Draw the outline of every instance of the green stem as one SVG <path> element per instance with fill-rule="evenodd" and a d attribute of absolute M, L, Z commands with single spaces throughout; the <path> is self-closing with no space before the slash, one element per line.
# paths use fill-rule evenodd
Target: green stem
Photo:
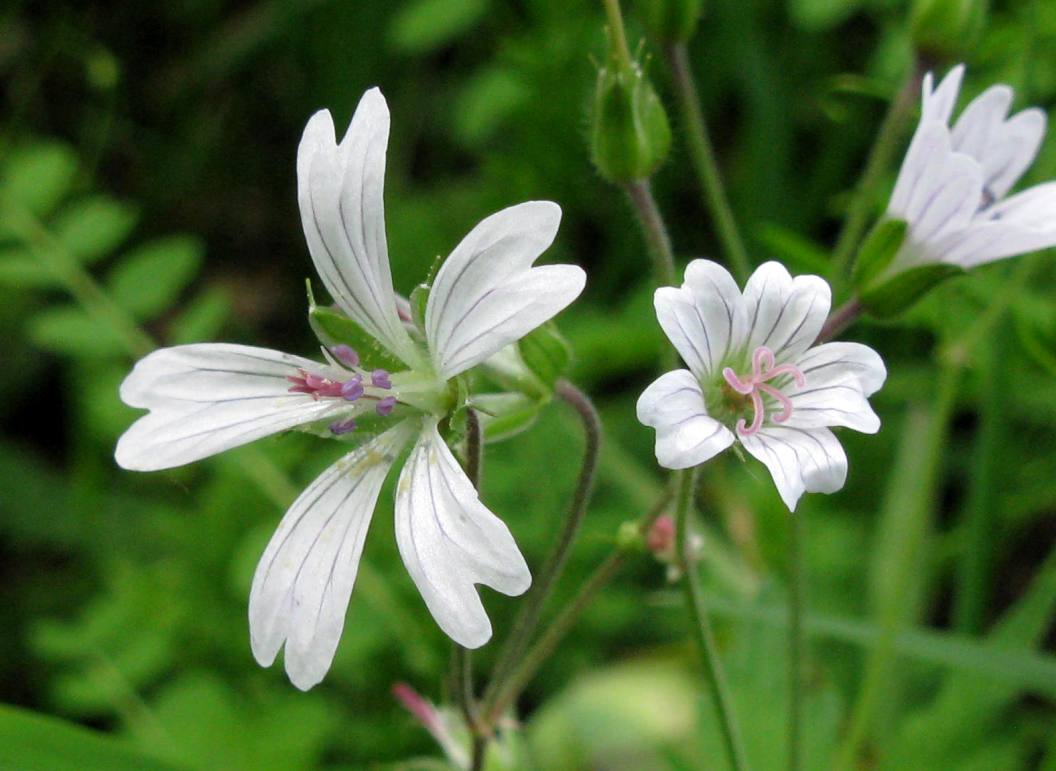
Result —
<path fill-rule="evenodd" d="M 615 54 L 621 65 L 631 66 L 632 59 L 627 41 L 620 7 L 619 0 L 603 0 L 608 23 L 608 27 Z"/>
<path fill-rule="evenodd" d="M 710 213 L 729 265 L 740 283 L 746 280 L 750 271 L 749 259 L 724 187 L 719 167 L 701 107 L 698 94 L 689 63 L 687 47 L 684 42 L 676 42 L 664 47 L 685 129 L 685 139 L 691 162 L 703 193 L 705 207 Z"/>
<path fill-rule="evenodd" d="M 528 651 L 501 685 L 487 709 L 483 722 L 492 726 L 510 706 L 542 665 L 552 656 L 557 647 L 595 597 L 622 568 L 630 554 L 625 551 L 616 551 L 611 554 L 596 568 L 582 585 L 573 600 L 565 606 L 536 642 Z M 670 503 L 672 490 L 666 487 L 651 509 L 638 523 L 638 531 L 643 537 Z"/>
<path fill-rule="evenodd" d="M 706 682 L 719 718 L 720 730 L 730 765 L 736 771 L 744 771 L 748 766 L 717 648 L 703 599 L 703 594 L 689 536 L 689 523 L 696 483 L 696 468 L 680 472 L 681 478 L 675 513 L 676 535 L 676 551 L 683 574 L 683 584 L 687 612 L 692 622 L 692 631 L 701 655 Z"/>
<path fill-rule="evenodd" d="M 888 684 L 890 666 L 896 655 L 898 639 L 903 630 L 905 614 L 905 600 L 916 577 L 915 566 L 925 535 L 926 528 L 923 523 L 912 533 L 899 535 L 906 541 L 899 551 L 898 563 L 893 572 L 892 585 L 886 593 L 880 610 L 878 639 L 866 658 L 863 678 L 849 721 L 849 726 L 835 764 L 836 769 L 848 771 L 855 767 L 858 756 L 872 724 L 877 707 Z M 933 410 L 927 418 L 927 431 L 918 433 L 925 443 L 919 450 L 919 468 L 915 471 L 917 495 L 930 497 L 934 488 L 946 427 L 954 405 L 960 373 L 959 365 L 947 362 L 941 366 Z M 920 499 L 912 504 L 926 510 L 930 500 Z"/>
<path fill-rule="evenodd" d="M 554 547 L 535 579 L 531 591 L 522 604 L 519 614 L 494 667 L 492 677 L 484 696 L 484 703 L 492 706 L 496 694 L 512 669 L 523 656 L 538 623 L 546 602 L 564 567 L 587 509 L 594 483 L 600 452 L 602 429 L 601 421 L 589 397 L 568 381 L 561 379 L 555 385 L 555 394 L 574 409 L 581 421 L 585 437 L 584 457 L 577 483 L 568 512 Z"/>
<path fill-rule="evenodd" d="M 802 766 L 802 733 L 803 677 L 805 642 L 803 623 L 805 600 L 805 569 L 804 564 L 805 516 L 802 512 L 798 514 L 793 512 L 790 518 L 790 542 L 789 555 L 791 564 L 789 586 L 789 671 L 790 705 L 788 728 L 788 768 L 792 771 L 798 771 Z"/>
<path fill-rule="evenodd" d="M 879 187 L 898 149 L 906 122 L 919 95 L 923 69 L 921 62 L 914 56 L 908 73 L 885 114 L 861 177 L 852 195 L 843 227 L 837 241 L 834 252 L 832 271 L 833 283 L 840 287 L 849 278 L 854 256 L 867 227 Z"/>
<path fill-rule="evenodd" d="M 646 178 L 625 183 L 624 187 L 633 207 L 644 235 L 648 251 L 653 263 L 657 286 L 672 286 L 676 284 L 676 273 L 674 255 L 669 235 L 652 192 L 650 183 Z"/>

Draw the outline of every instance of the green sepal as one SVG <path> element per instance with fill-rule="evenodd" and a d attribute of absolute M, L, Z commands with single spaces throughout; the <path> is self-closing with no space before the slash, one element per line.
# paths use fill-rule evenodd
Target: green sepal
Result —
<path fill-rule="evenodd" d="M 860 302 L 867 312 L 878 318 L 890 318 L 898 315 L 906 310 L 930 290 L 950 278 L 967 273 L 964 269 L 958 266 L 945 263 L 932 263 L 902 271 L 876 288 L 860 294 Z"/>
<path fill-rule="evenodd" d="M 521 393 L 497 393 L 493 394 L 477 394 L 470 401 L 469 406 L 477 411 L 483 432 L 485 442 L 492 443 L 503 441 L 519 434 L 531 427 L 535 422 L 545 402 Z"/>
<path fill-rule="evenodd" d="M 425 318 L 427 305 L 431 286 L 424 283 L 416 286 L 410 294 L 409 301 L 412 319 L 416 327 L 420 330 L 425 330 Z"/>
<path fill-rule="evenodd" d="M 456 446 L 465 438 L 467 431 L 467 417 L 466 413 L 469 406 L 469 399 L 470 389 L 466 378 L 460 374 L 448 382 L 448 388 L 454 392 L 454 405 L 450 410 L 446 419 L 441 422 L 440 427 L 441 434 L 449 446 Z"/>
<path fill-rule="evenodd" d="M 567 373 L 572 359 L 572 348 L 553 322 L 546 322 L 521 339 L 518 344 L 518 351 L 523 362 L 528 369 L 548 390 L 552 390 L 556 380 Z"/>
<path fill-rule="evenodd" d="M 407 368 L 403 362 L 391 353 L 354 321 L 339 311 L 331 307 L 317 305 L 313 293 L 310 280 L 306 281 L 309 306 L 309 323 L 318 340 L 328 348 L 341 344 L 348 345 L 359 354 L 361 363 L 364 368 L 382 368 L 392 371 L 400 371 Z"/>
<path fill-rule="evenodd" d="M 870 286 L 892 262 L 904 243 L 908 230 L 908 222 L 900 219 L 882 219 L 869 233 L 860 247 L 854 269 L 853 282 L 859 293 L 868 291 Z"/>

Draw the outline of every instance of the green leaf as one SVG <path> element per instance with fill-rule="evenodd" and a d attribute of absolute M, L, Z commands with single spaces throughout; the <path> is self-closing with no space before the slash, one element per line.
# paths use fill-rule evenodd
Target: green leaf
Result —
<path fill-rule="evenodd" d="M 772 222 L 764 222 L 759 225 L 756 237 L 766 252 L 782 262 L 794 273 L 812 272 L 818 274 L 825 274 L 831 263 L 831 255 L 821 246 L 792 229 Z"/>
<path fill-rule="evenodd" d="M 107 286 L 114 300 L 139 320 L 150 320 L 175 305 L 180 293 L 195 276 L 202 260 L 204 248 L 199 239 L 181 235 L 154 240 L 136 249 L 121 259 L 108 276 Z"/>
<path fill-rule="evenodd" d="M 879 318 L 891 318 L 905 311 L 930 290 L 948 279 L 966 273 L 959 266 L 942 263 L 933 263 L 910 269 L 900 273 L 878 287 L 861 294 L 860 299 L 863 306 L 869 313 Z"/>
<path fill-rule="evenodd" d="M 482 19 L 489 7 L 489 0 L 417 0 L 404 4 L 393 20 L 389 32 L 389 39 L 395 49 L 407 54 L 422 54 L 451 43 L 468 32 Z"/>
<path fill-rule="evenodd" d="M 339 311 L 331 307 L 316 305 L 309 281 L 308 287 L 309 303 L 309 322 L 318 340 L 328 348 L 341 344 L 348 345 L 359 354 L 361 365 L 365 368 L 382 368 L 392 371 L 406 370 L 406 365 L 386 349 L 355 322 Z"/>
<path fill-rule="evenodd" d="M 49 214 L 69 192 L 78 169 L 78 160 L 73 150 L 65 144 L 57 142 L 41 142 L 14 150 L 0 168 L 0 195 L 25 208 L 38 218 Z"/>
<path fill-rule="evenodd" d="M 118 740 L 62 720 L 6 705 L 0 705 L 0 768 L 22 771 L 171 771 L 179 767 L 159 761 Z"/>
<path fill-rule="evenodd" d="M 863 0 L 790 0 L 789 12 L 793 22 L 803 30 L 814 32 L 824 31 L 838 25 L 858 10 L 863 5 Z"/>
<path fill-rule="evenodd" d="M 470 146 L 480 145 L 493 136 L 502 126 L 514 111 L 521 107 L 530 96 L 530 92 L 518 74 L 506 69 L 488 68 L 471 78 L 461 90 L 456 100 L 453 115 L 455 132 L 464 143 Z"/>
<path fill-rule="evenodd" d="M 499 393 L 497 394 L 481 394 L 471 397 L 469 405 L 477 410 L 486 443 L 491 443 L 506 440 L 530 428 L 538 418 L 543 403 L 538 400 L 519 393 Z"/>
<path fill-rule="evenodd" d="M 560 333 L 553 322 L 547 322 L 520 340 L 518 346 L 521 358 L 530 371 L 551 390 L 555 382 L 568 371 L 572 358 L 572 348 Z"/>
<path fill-rule="evenodd" d="M 207 341 L 215 338 L 230 315 L 232 303 L 228 291 L 222 286 L 213 286 L 204 291 L 188 304 L 172 323 L 170 330 L 169 339 L 172 344 L 182 344 Z"/>
<path fill-rule="evenodd" d="M 868 291 L 872 283 L 892 262 L 904 243 L 908 229 L 908 222 L 898 219 L 882 219 L 869 233 L 860 247 L 854 269 L 854 283 L 859 292 Z"/>
<path fill-rule="evenodd" d="M 81 357 L 99 357 L 119 354 L 126 350 L 123 341 L 112 329 L 88 315 L 77 306 L 47 308 L 29 320 L 28 333 L 32 342 L 41 348 L 60 354 Z"/>
<path fill-rule="evenodd" d="M 138 214 L 133 208 L 105 196 L 100 195 L 82 199 L 66 207 L 56 218 L 53 225 L 54 235 L 69 251 L 83 262 L 89 263 L 110 254 L 126 240 L 137 222 Z"/>
<path fill-rule="evenodd" d="M 42 288 L 50 288 L 62 284 L 51 271 L 33 253 L 17 248 L 0 251 L 0 285 L 9 286 L 19 289 Z"/>

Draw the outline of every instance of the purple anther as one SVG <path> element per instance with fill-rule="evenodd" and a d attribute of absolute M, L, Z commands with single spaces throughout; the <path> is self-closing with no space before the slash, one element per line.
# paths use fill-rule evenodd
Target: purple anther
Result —
<path fill-rule="evenodd" d="M 364 388 L 361 377 L 357 375 L 341 384 L 340 394 L 346 401 L 354 401 L 364 395 Z"/>
<path fill-rule="evenodd" d="M 392 412 L 397 402 L 396 398 L 392 396 L 388 396 L 378 400 L 375 408 L 378 415 L 381 416 L 387 416 Z"/>
<path fill-rule="evenodd" d="M 373 386 L 384 389 L 391 389 L 392 385 L 389 373 L 383 369 L 375 369 L 371 375 L 371 382 Z"/>
<path fill-rule="evenodd" d="M 336 359 L 349 368 L 354 368 L 359 366 L 360 362 L 360 358 L 357 352 L 349 346 L 345 344 L 339 344 L 330 348 L 330 352 Z"/>
<path fill-rule="evenodd" d="M 355 430 L 356 424 L 354 419 L 349 419 L 342 421 L 337 421 L 330 424 L 329 429 L 333 435 L 343 435 L 351 432 Z"/>

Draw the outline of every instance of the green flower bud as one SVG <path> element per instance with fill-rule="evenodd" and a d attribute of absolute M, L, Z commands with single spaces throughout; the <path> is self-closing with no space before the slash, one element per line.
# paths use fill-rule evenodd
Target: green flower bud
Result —
<path fill-rule="evenodd" d="M 687 42 L 692 36 L 703 9 L 703 0 L 636 0 L 636 7 L 643 22 L 651 35 L 663 44 Z"/>
<path fill-rule="evenodd" d="M 924 57 L 948 61 L 958 61 L 976 42 L 983 29 L 987 12 L 987 0 L 916 0 L 911 12 L 911 29 L 914 45 Z"/>
<path fill-rule="evenodd" d="M 595 98 L 592 131 L 592 159 L 599 172 L 609 181 L 620 183 L 649 177 L 665 159 L 670 148 L 671 134 L 666 113 L 654 89 L 637 62 L 622 62 L 615 56 L 599 71 Z"/>

